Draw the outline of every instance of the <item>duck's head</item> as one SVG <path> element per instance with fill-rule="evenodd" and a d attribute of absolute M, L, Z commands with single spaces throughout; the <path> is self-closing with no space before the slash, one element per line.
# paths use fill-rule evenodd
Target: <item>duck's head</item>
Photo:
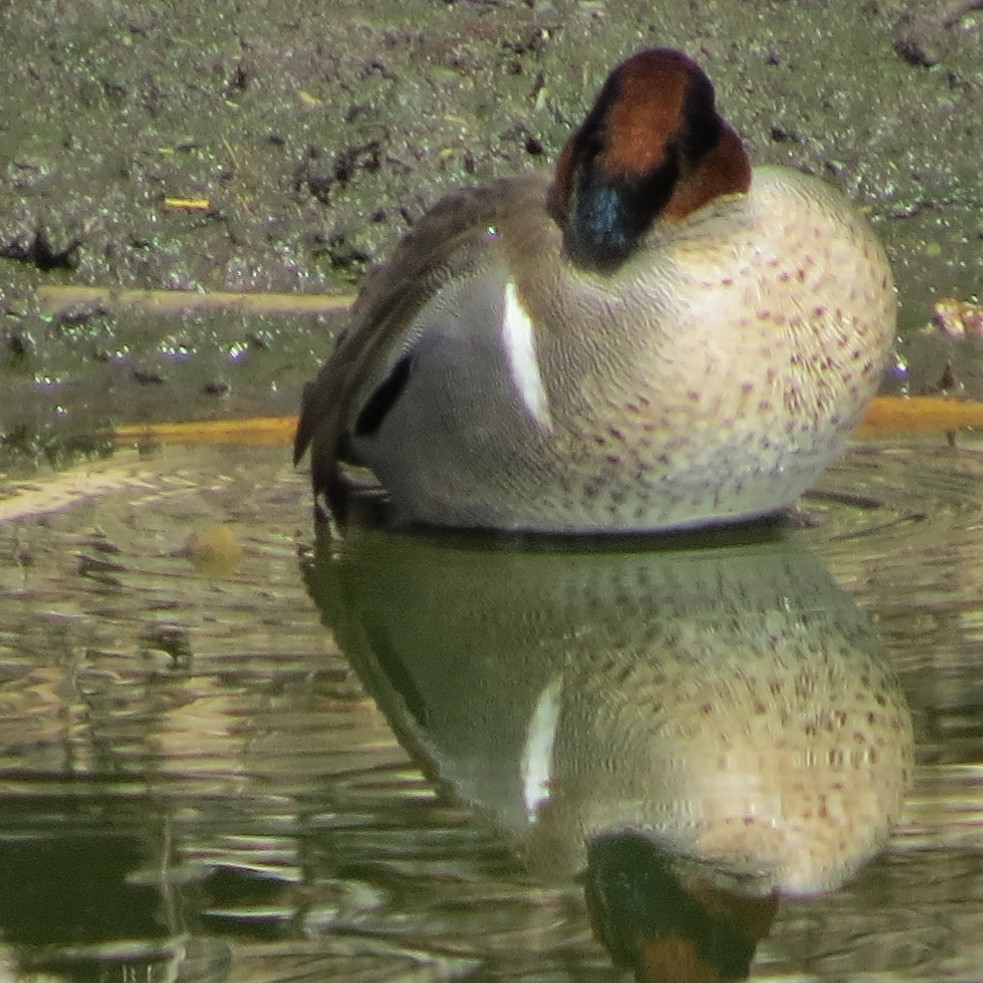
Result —
<path fill-rule="evenodd" d="M 655 219 L 676 222 L 720 196 L 748 191 L 752 173 L 739 136 L 716 112 L 713 85 L 695 61 L 673 49 L 652 49 L 638 53 L 616 67 L 607 78 L 583 124 L 568 141 L 558 161 L 549 199 L 550 212 L 563 229 L 566 250 L 577 265 L 608 271 L 624 263 Z"/>

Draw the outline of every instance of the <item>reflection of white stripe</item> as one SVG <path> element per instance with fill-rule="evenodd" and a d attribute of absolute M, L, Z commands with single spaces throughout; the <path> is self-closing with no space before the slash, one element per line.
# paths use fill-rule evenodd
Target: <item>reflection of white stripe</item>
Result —
<path fill-rule="evenodd" d="M 540 373 L 535 346 L 533 325 L 521 304 L 514 284 L 510 279 L 505 287 L 502 335 L 511 375 L 526 408 L 536 421 L 545 429 L 551 428 L 551 420 L 546 393 Z"/>
<path fill-rule="evenodd" d="M 523 798 L 529 820 L 535 823 L 541 805 L 550 798 L 550 783 L 553 767 L 553 751 L 560 712 L 560 697 L 563 681 L 562 676 L 556 676 L 540 693 L 528 725 L 521 763 Z"/>

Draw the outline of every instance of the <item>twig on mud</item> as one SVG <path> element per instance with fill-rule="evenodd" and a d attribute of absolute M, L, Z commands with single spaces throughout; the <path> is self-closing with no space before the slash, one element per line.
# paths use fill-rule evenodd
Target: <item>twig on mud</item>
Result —
<path fill-rule="evenodd" d="M 853 436 L 862 438 L 907 433 L 951 432 L 970 427 L 983 427 L 983 402 L 958 401 L 940 397 L 878 397 L 873 400 L 865 416 L 853 432 Z"/>
<path fill-rule="evenodd" d="M 167 314 L 222 309 L 232 309 L 254 314 L 304 314 L 333 313 L 347 310 L 355 300 L 353 295 L 304 295 L 280 293 L 261 293 L 216 291 L 207 293 L 192 291 L 123 289 L 67 285 L 48 285 L 38 288 L 38 297 L 42 314 L 56 316 L 80 304 L 88 304 L 105 310 L 134 309 L 142 312 Z"/>
<path fill-rule="evenodd" d="M 227 444 L 255 446 L 287 446 L 293 439 L 297 423 L 296 416 L 272 417 L 126 425 L 114 428 L 111 436 L 119 443 L 152 444 Z"/>
<path fill-rule="evenodd" d="M 169 444 L 223 444 L 286 445 L 292 441 L 298 420 L 292 416 L 281 416 L 185 422 L 136 424 L 116 428 L 111 435 L 119 442 L 130 441 Z M 983 402 L 958 402 L 937 397 L 877 397 L 873 402 L 866 415 L 854 432 L 855 436 L 865 438 L 910 433 L 947 432 L 969 427 L 983 427 Z"/>

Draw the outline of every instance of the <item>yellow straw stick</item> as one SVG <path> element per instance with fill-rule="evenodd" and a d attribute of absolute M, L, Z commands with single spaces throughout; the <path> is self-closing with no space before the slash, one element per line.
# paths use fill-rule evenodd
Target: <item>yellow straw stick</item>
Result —
<path fill-rule="evenodd" d="M 259 446 L 285 446 L 292 442 L 297 420 L 295 416 L 284 416 L 175 423 L 127 425 L 115 428 L 112 435 L 118 443 L 205 444 L 229 444 Z"/>
<path fill-rule="evenodd" d="M 112 434 L 118 442 L 151 442 L 167 444 L 232 444 L 264 446 L 287 445 L 292 441 L 297 421 L 295 416 L 281 416 L 174 423 L 126 425 L 116 428 Z M 873 402 L 866 415 L 854 432 L 857 437 L 887 436 L 894 434 L 954 431 L 969 427 L 983 427 L 983 402 L 960 402 L 937 397 L 878 397 Z"/>
<path fill-rule="evenodd" d="M 210 207 L 210 201 L 206 198 L 174 197 L 165 197 L 164 202 L 165 207 L 173 209 L 177 209 L 189 211 L 207 211 Z"/>
<path fill-rule="evenodd" d="M 950 432 L 969 427 L 983 427 L 983 402 L 964 402 L 938 397 L 879 397 L 874 399 L 866 414 L 854 432 L 855 437 L 868 437 L 907 433 Z"/>
<path fill-rule="evenodd" d="M 84 286 L 50 285 L 38 288 L 38 298 L 42 314 L 56 316 L 79 304 L 88 304 L 109 310 L 126 309 L 165 314 L 206 310 L 239 310 L 254 314 L 291 314 L 328 313 L 348 310 L 354 300 L 353 295 L 303 295 L 282 293 L 214 292 L 120 289 Z"/>

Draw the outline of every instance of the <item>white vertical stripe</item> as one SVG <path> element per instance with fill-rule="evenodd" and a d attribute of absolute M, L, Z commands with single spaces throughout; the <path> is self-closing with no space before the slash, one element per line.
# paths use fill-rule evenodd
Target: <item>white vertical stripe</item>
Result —
<path fill-rule="evenodd" d="M 505 288 L 502 328 L 502 337 L 511 375 L 525 407 L 536 421 L 545 429 L 550 429 L 552 425 L 545 388 L 540 373 L 535 344 L 533 324 L 523 308 L 514 283 L 509 279 Z"/>
<path fill-rule="evenodd" d="M 540 693 L 527 728 L 521 763 L 523 798 L 529 820 L 535 823 L 540 806 L 550 798 L 550 783 L 553 767 L 553 751 L 560 714 L 560 696 L 563 684 L 563 676 L 555 676 Z"/>

